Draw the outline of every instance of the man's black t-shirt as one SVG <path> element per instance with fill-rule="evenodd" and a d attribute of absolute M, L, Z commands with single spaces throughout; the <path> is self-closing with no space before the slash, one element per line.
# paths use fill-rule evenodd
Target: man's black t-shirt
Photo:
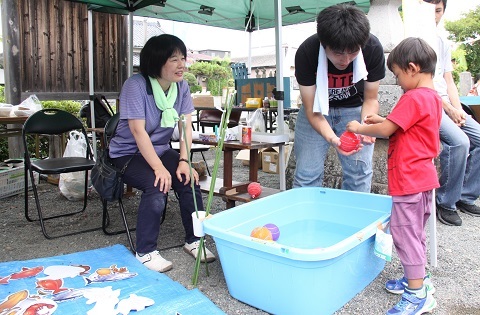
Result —
<path fill-rule="evenodd" d="M 355 84 L 352 83 L 353 79 L 353 62 L 344 70 L 339 70 L 328 60 L 329 107 L 353 107 L 363 103 L 364 89 L 364 80 L 361 80 Z M 306 39 L 297 50 L 295 58 L 295 74 L 298 84 L 305 86 L 311 86 L 316 84 L 316 76 L 320 44 L 316 34 Z M 367 81 L 374 82 L 385 78 L 385 60 L 383 48 L 380 42 L 374 35 L 370 34 L 370 37 L 362 51 L 367 71 L 368 71 Z"/>

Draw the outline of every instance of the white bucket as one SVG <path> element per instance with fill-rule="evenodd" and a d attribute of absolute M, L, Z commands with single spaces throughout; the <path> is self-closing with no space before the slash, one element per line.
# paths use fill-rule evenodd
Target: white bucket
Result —
<path fill-rule="evenodd" d="M 203 222 L 205 218 L 206 212 L 204 211 L 200 211 L 196 212 L 193 212 L 192 215 L 192 219 L 193 225 L 194 235 L 198 237 L 203 237 L 205 234 L 203 228 Z M 198 212 L 198 216 L 197 218 L 197 214 Z"/>

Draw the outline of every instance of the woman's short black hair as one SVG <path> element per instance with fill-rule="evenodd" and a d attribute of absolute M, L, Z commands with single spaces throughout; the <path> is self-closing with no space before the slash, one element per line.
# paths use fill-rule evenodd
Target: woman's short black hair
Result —
<path fill-rule="evenodd" d="M 429 73 L 433 76 L 435 73 L 435 69 L 437 60 L 437 56 L 433 48 L 423 39 L 414 37 L 408 37 L 400 42 L 390 53 L 387 59 L 387 66 L 391 72 L 394 65 L 397 65 L 401 70 L 406 71 L 409 69 L 409 63 L 417 64 L 420 68 L 420 73 Z"/>
<path fill-rule="evenodd" d="M 140 71 L 143 75 L 147 75 L 154 78 L 159 78 L 161 74 L 161 69 L 172 55 L 177 51 L 181 52 L 185 58 L 187 55 L 187 51 L 184 42 L 179 38 L 173 35 L 167 34 L 162 34 L 162 35 L 151 37 L 142 49 L 140 53 Z"/>
<path fill-rule="evenodd" d="M 366 14 L 361 10 L 351 5 L 343 4 L 338 4 L 326 8 L 319 13 L 317 17 L 317 35 L 319 40 L 324 48 L 328 47 L 333 50 L 341 52 L 353 52 L 365 46 L 370 36 L 370 25 Z"/>

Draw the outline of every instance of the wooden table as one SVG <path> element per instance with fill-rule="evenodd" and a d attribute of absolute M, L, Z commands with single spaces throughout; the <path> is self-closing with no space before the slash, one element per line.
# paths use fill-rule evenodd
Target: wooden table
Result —
<path fill-rule="evenodd" d="M 6 126 L 11 124 L 16 125 L 23 125 L 27 119 L 29 117 L 27 116 L 12 116 L 8 117 L 0 117 L 0 125 L 5 125 L 5 129 L 0 129 L 0 137 L 6 137 L 21 136 L 22 132 L 22 128 L 17 127 L 9 128 Z"/>
<path fill-rule="evenodd" d="M 247 187 L 250 182 L 258 182 L 258 150 L 263 149 L 281 146 L 286 144 L 282 142 L 278 143 L 252 142 L 251 144 L 243 144 L 239 141 L 225 141 L 223 147 L 224 157 L 224 170 L 223 179 L 217 178 L 214 190 L 214 195 L 221 196 L 226 203 L 226 207 L 227 209 L 235 206 L 235 201 L 250 202 L 252 199 L 247 192 Z M 245 149 L 250 151 L 249 178 L 249 182 L 244 183 L 233 181 L 233 151 L 244 150 Z M 208 193 L 210 190 L 210 186 L 211 178 L 207 176 L 201 178 L 200 181 L 201 191 Z M 260 198 L 279 192 L 281 190 L 266 187 L 262 187 L 262 193 Z M 193 140 L 193 143 L 206 144 L 216 146 L 217 142 L 206 142 L 198 140 Z"/>

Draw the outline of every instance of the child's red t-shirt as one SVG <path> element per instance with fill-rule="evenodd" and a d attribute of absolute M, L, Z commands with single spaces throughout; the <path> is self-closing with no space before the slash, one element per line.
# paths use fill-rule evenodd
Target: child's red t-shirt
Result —
<path fill-rule="evenodd" d="M 406 195 L 426 191 L 439 187 L 437 172 L 432 160 L 438 155 L 440 147 L 439 131 L 442 114 L 442 101 L 438 94 L 435 90 L 427 88 L 418 88 L 407 91 L 400 99 L 387 118 L 400 127 L 389 139 L 388 160 L 388 182 L 389 194 L 393 196 Z"/>

